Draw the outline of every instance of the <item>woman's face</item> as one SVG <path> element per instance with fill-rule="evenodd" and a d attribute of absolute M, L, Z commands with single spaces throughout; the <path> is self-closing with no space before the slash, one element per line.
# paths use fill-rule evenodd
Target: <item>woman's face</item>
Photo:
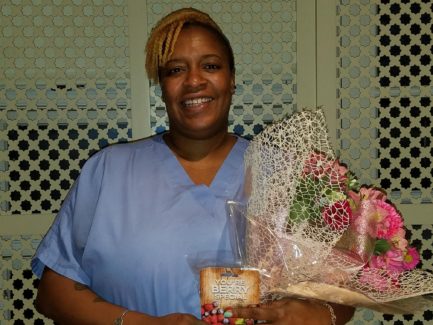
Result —
<path fill-rule="evenodd" d="M 162 97 L 166 105 L 170 126 L 170 132 L 190 138 L 203 139 L 221 133 L 227 132 L 228 117 L 234 85 L 234 76 L 229 67 L 229 59 L 226 49 L 217 36 L 210 31 L 200 26 L 188 26 L 181 31 L 175 45 L 173 54 L 160 72 L 160 77 L 162 92 Z"/>

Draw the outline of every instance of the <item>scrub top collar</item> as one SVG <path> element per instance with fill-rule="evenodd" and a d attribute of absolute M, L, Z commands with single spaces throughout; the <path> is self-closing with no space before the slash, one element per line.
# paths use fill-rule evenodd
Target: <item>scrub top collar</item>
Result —
<path fill-rule="evenodd" d="M 163 139 L 163 134 L 160 134 L 154 137 L 154 140 L 163 146 L 163 158 L 161 162 L 164 166 L 163 170 L 168 171 L 164 176 L 171 185 L 185 188 L 198 187 L 206 188 L 216 196 L 220 196 L 223 192 L 226 197 L 234 196 L 237 189 L 233 180 L 239 177 L 243 170 L 243 155 L 237 153 L 243 150 L 241 138 L 236 135 L 237 140 L 218 171 L 209 187 L 203 184 L 201 185 L 195 185 L 190 178 L 170 148 L 168 147 Z"/>

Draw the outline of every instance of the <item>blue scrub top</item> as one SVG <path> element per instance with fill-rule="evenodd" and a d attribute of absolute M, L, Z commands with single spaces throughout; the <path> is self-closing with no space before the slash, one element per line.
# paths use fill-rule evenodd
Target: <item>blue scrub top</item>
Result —
<path fill-rule="evenodd" d="M 243 157 L 248 141 L 239 138 L 209 187 L 202 185 L 195 185 L 163 140 L 162 134 L 133 143 L 114 145 L 103 149 L 88 160 L 66 198 L 53 224 L 38 248 L 32 262 L 32 269 L 40 278 L 44 265 L 65 276 L 88 286 L 97 294 L 108 301 L 134 310 L 157 316 L 178 312 L 200 315 L 198 276 L 194 268 L 204 260 L 216 265 L 232 253 L 227 226 L 226 200 L 243 201 L 244 168 Z"/>

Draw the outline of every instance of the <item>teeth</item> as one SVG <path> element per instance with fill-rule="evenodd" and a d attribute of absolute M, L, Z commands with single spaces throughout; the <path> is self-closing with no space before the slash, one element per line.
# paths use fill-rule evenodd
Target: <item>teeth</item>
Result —
<path fill-rule="evenodd" d="M 208 97 L 206 98 L 199 98 L 191 99 L 184 101 L 184 105 L 187 106 L 191 106 L 198 105 L 204 103 L 209 102 L 213 99 Z"/>

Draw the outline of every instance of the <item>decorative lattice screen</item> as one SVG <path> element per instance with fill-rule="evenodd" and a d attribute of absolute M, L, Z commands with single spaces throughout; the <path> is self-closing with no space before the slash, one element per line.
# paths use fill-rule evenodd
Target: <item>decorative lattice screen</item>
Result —
<path fill-rule="evenodd" d="M 339 17 L 338 32 L 339 41 L 338 54 L 338 75 L 340 83 L 338 93 L 340 102 L 339 115 L 341 123 L 341 127 L 338 131 L 340 143 L 340 155 L 343 161 L 347 163 L 352 171 L 360 178 L 361 183 L 371 184 L 377 179 L 379 166 L 377 161 L 378 155 L 378 139 L 377 104 L 380 93 L 377 77 L 378 73 L 377 52 L 378 46 L 377 35 L 378 31 L 377 22 L 377 1 L 340 1 L 338 8 Z"/>
<path fill-rule="evenodd" d="M 0 214 L 27 214 L 41 212 L 55 212 L 83 163 L 92 152 L 110 143 L 128 140 L 131 136 L 129 91 L 128 20 L 128 0 L 9 0 L 0 3 Z M 393 193 L 393 201 L 419 203 L 431 200 L 432 158 L 432 108 L 431 99 L 432 7 L 431 0 L 340 0 L 338 4 L 338 68 L 341 129 L 339 135 L 341 156 L 361 178 L 364 183 L 379 183 Z M 255 135 L 268 123 L 296 110 L 296 1 L 273 0 L 265 1 L 236 0 L 212 1 L 167 1 L 147 0 L 149 28 L 166 12 L 184 6 L 193 6 L 208 12 L 221 24 L 232 42 L 237 60 L 237 90 L 231 115 L 231 130 L 247 136 Z M 35 312 L 32 305 L 38 281 L 30 274 L 29 261 L 42 235 L 0 236 L 0 324 L 52 324 Z M 352 324 L 427 324 L 433 320 L 432 310 L 418 315 L 394 316 L 377 314 L 367 310 L 359 310 Z M 433 269 L 431 225 L 410 227 L 413 243 L 421 250 L 424 268 Z M 168 127 L 158 88 L 151 87 L 151 119 L 153 131 L 160 132 Z"/>
<path fill-rule="evenodd" d="M 432 92 L 432 43 L 431 36 L 433 31 L 432 18 L 433 6 L 431 1 L 420 0 L 406 1 L 341 1 L 339 7 L 340 18 L 339 29 L 340 44 L 339 49 L 340 68 L 339 75 L 341 87 L 339 93 L 341 105 L 340 111 L 341 125 L 340 135 L 342 156 L 362 177 L 364 183 L 372 183 L 382 187 L 389 193 L 395 203 L 432 203 L 433 155 L 433 132 L 432 121 L 433 113 L 431 100 Z"/>
<path fill-rule="evenodd" d="M 380 130 L 379 134 L 380 154 L 380 183 L 383 188 L 392 191 L 394 197 L 399 199 L 403 203 L 432 203 L 433 158 L 433 107 L 432 102 L 433 46 L 432 40 L 433 28 L 433 5 L 431 1 L 423 1 L 382 1 L 379 7 L 379 31 L 378 35 L 380 42 L 379 59 L 380 67 L 378 76 L 381 90 L 379 102 L 379 116 Z"/>
<path fill-rule="evenodd" d="M 126 0 L 75 0 L 71 1 L 49 0 L 3 1 L 0 7 L 0 42 L 1 46 L 0 79 L 0 214 L 26 214 L 57 211 L 61 201 L 77 176 L 82 164 L 92 152 L 111 143 L 125 141 L 131 137 L 130 123 L 129 86 L 128 27 Z"/>

